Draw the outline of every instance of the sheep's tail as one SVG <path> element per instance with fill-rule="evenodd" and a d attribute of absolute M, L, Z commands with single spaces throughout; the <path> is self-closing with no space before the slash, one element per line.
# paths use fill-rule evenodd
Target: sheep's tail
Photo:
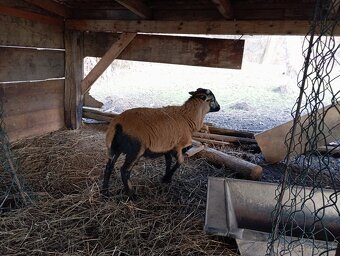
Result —
<path fill-rule="evenodd" d="M 122 125 L 118 123 L 114 126 L 112 133 L 109 138 L 106 139 L 110 140 L 106 142 L 108 142 L 108 154 L 109 158 L 112 158 L 114 154 L 115 150 L 115 147 L 117 147 L 117 138 L 120 137 L 123 131 Z"/>

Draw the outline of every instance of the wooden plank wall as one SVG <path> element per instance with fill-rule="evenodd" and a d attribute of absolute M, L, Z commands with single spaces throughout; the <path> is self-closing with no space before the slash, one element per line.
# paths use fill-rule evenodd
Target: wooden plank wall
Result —
<path fill-rule="evenodd" d="M 57 80 L 53 80 L 33 82 L 5 83 L 0 83 L 0 96 L 3 100 L 5 115 L 5 120 L 6 130 L 11 141 L 30 136 L 34 136 L 57 130 L 64 126 L 64 79 L 59 79 Z"/>
<path fill-rule="evenodd" d="M 63 27 L 6 15 L 0 15 L 0 97 L 3 102 L 5 119 L 5 127 L 11 141 L 27 137 L 40 135 L 57 130 L 64 127 L 64 107 L 65 65 L 64 36 Z"/>

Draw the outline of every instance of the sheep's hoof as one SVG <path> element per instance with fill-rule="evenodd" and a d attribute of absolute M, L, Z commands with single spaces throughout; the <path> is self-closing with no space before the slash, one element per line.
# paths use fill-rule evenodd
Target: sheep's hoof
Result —
<path fill-rule="evenodd" d="M 162 184 L 163 183 L 170 184 L 172 180 L 170 180 L 172 179 L 165 176 L 161 179 Z"/>
<path fill-rule="evenodd" d="M 108 189 L 104 189 L 100 191 L 102 198 L 105 200 L 109 199 L 110 196 L 111 198 L 112 194 Z"/>

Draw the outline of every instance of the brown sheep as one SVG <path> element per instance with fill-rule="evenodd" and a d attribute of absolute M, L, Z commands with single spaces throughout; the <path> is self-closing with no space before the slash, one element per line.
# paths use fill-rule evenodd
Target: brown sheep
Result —
<path fill-rule="evenodd" d="M 124 163 L 121 168 L 121 176 L 125 191 L 130 198 L 134 196 L 130 179 L 130 173 L 132 168 L 142 156 L 154 158 L 165 154 L 166 166 L 166 172 L 162 179 L 163 183 L 170 183 L 174 173 L 184 160 L 182 150 L 192 144 L 192 133 L 200 130 L 203 125 L 203 119 L 208 112 L 216 112 L 220 110 L 220 106 L 216 100 L 214 95 L 210 90 L 198 88 L 195 92 L 188 92 L 192 96 L 181 106 L 169 106 L 161 108 L 137 108 L 128 110 L 115 117 L 111 122 L 107 131 L 106 138 L 106 143 L 109 154 L 109 158 L 104 172 L 104 176 L 101 193 L 105 196 L 109 196 L 109 181 L 112 171 L 117 160 L 121 153 L 126 155 Z M 177 161 L 171 169 L 172 156 L 174 155 Z"/>

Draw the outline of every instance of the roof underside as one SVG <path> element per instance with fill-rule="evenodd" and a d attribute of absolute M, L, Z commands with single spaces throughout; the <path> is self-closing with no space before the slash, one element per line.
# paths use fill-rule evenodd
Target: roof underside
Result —
<path fill-rule="evenodd" d="M 183 20 L 200 20 L 204 21 L 213 20 L 300 20 L 309 20 L 313 11 L 315 0 L 143 0 L 63 0 L 53 0 L 71 9 L 71 18 L 94 19 L 108 19 L 131 20 L 145 19 L 150 20 L 170 20 L 174 21 Z"/>

